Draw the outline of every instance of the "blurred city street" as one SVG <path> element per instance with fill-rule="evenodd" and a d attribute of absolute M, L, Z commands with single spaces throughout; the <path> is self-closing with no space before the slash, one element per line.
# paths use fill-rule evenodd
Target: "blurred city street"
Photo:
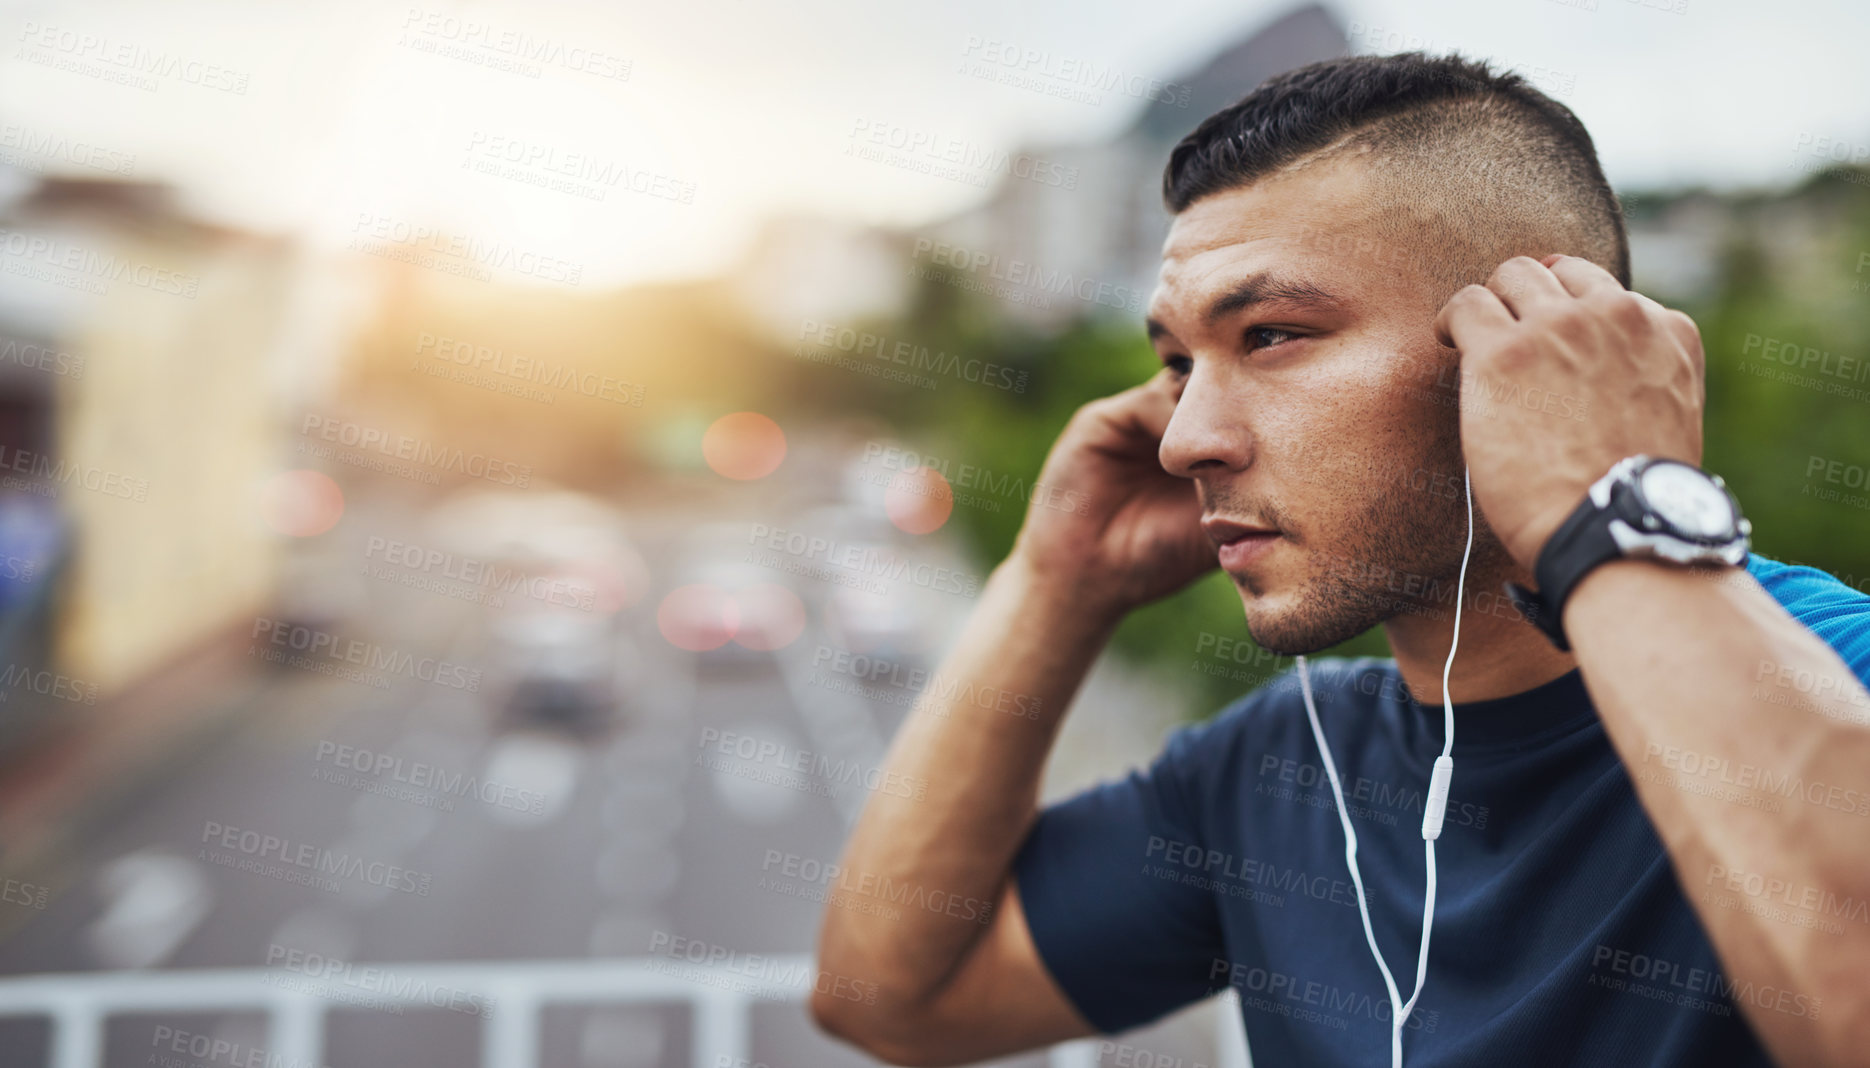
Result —
<path fill-rule="evenodd" d="M 1166 17 L 1096 0 L 1046 13 L 1011 5 L 730 4 L 573 6 L 475 3 L 228 6 L 192 0 L 67 10 L 0 3 L 0 1065 L 0 1068 L 850 1068 L 878 1063 L 818 1031 L 804 1005 L 829 976 L 812 956 L 827 908 L 935 908 L 920 885 L 841 894 L 840 854 L 867 798 L 917 789 L 885 771 L 887 749 L 919 696 L 966 683 L 936 673 L 1029 513 L 1084 506 L 1041 471 L 1072 413 L 1162 371 L 1144 325 L 1168 230 L 1163 165 L 1185 135 L 1269 78 L 1319 60 L 1420 48 L 1488 59 L 1577 113 L 1602 155 L 1639 290 L 1692 315 L 1706 348 L 1707 461 L 1747 503 L 1762 556 L 1821 567 L 1870 589 L 1863 406 L 1870 398 L 1870 150 L 1850 10 L 1778 15 L 1764 34 L 1727 1 L 1506 5 L 1454 0 L 1401 14 L 1373 0 L 1187 4 Z M 1079 691 L 1045 765 L 1046 803 L 1151 761 L 1172 729 L 1203 719 L 1291 665 L 1250 639 L 1234 582 L 1215 572 L 1127 617 Z M 1144 1027 L 995 1062 L 1025 1068 L 1252 1068 L 1231 992 Z M 1388 655 L 1374 627 L 1320 655 Z M 1452 493 L 1418 467 L 1378 492 Z M 1372 256 L 1320 231 L 1301 257 Z M 1774 84 L 1705 62 L 1746 52 Z M 1330 483 L 1328 457 L 1305 453 L 1303 482 Z M 1463 387 L 1457 374 L 1431 393 L 1451 413 Z"/>
<path fill-rule="evenodd" d="M 247 646 L 248 670 L 201 700 L 234 700 L 212 742 L 155 769 L 56 858 L 61 878 L 42 909 L 11 909 L 0 959 L 3 974 L 118 968 L 268 968 L 280 981 L 337 968 L 358 1002 L 330 1015 L 326 1064 L 476 1064 L 483 1005 L 471 997 L 428 1011 L 370 1004 L 388 977 L 363 976 L 372 964 L 643 957 L 681 937 L 753 954 L 809 953 L 844 834 L 914 693 L 899 682 L 928 667 L 929 643 L 965 609 L 966 600 L 893 589 L 877 605 L 929 604 L 928 616 L 837 611 L 845 587 L 736 564 L 730 542 L 754 543 L 754 529 L 836 517 L 835 508 L 735 522 L 723 501 L 613 508 L 573 497 L 511 494 L 412 508 L 388 485 L 351 497 L 362 540 L 295 567 L 291 618 L 261 617 Z M 690 1064 L 690 1019 L 680 1005 L 548 1009 L 541 1021 L 542 1065 L 657 1066 Z M 741 640 L 694 651 L 672 644 L 642 586 L 652 575 L 731 582 L 733 576 L 792 589 L 809 613 L 738 622 Z M 468 555 L 406 568 L 402 562 L 469 547 L 449 539 L 449 519 L 469 518 L 480 535 L 500 528 L 499 511 L 516 506 L 533 540 L 576 529 L 592 554 L 559 560 L 561 584 L 499 588 L 442 576 L 473 573 Z M 181 1033 L 266 1050 L 265 1020 L 253 1014 L 121 1015 L 109 1024 L 107 1065 L 149 1064 Z M 798 1000 L 755 1008 L 752 1050 L 770 1065 L 857 1065 L 867 1060 L 811 1031 Z M 294 629 L 412 657 L 412 667 L 345 678 L 263 659 L 268 648 L 292 649 Z M 42 1064 L 50 1034 L 42 1022 L 0 1020 L 0 1064 Z M 390 868 L 308 878 L 283 859 L 307 846 Z M 696 518 L 723 540 L 696 556 Z M 598 677 L 578 670 L 580 645 L 594 642 Z M 242 850 L 239 835 L 250 830 L 286 843 Z M 765 650 L 756 623 L 792 639 Z M 461 679 L 440 665 L 486 665 Z M 568 525 L 551 526 L 554 502 Z"/>
<path fill-rule="evenodd" d="M 654 932 L 699 932 L 752 952 L 809 950 L 819 904 L 763 888 L 792 881 L 762 867 L 769 850 L 833 863 L 843 834 L 839 806 L 861 799 L 862 786 L 823 782 L 824 793 L 776 786 L 694 766 L 704 731 L 747 732 L 873 766 L 903 707 L 871 704 L 807 685 L 810 653 L 826 636 L 807 633 L 784 650 L 696 653 L 670 647 L 637 590 L 638 605 L 595 622 L 615 686 L 588 711 L 593 723 L 525 717 L 516 678 L 485 678 L 473 690 L 391 673 L 384 686 L 258 663 L 232 730 L 160 775 L 63 860 L 72 878 L 0 948 L 0 972 L 17 973 L 91 966 L 262 966 L 276 947 L 347 961 L 487 960 L 644 954 Z M 369 577 L 365 545 L 351 559 L 303 579 L 322 599 L 315 626 L 424 659 L 479 665 L 496 660 L 502 627 L 555 607 L 521 593 L 500 608 L 459 599 L 474 588 L 416 568 L 396 570 L 433 583 L 429 590 Z M 420 894 L 342 879 L 333 893 L 203 861 L 215 825 L 233 825 L 421 872 Z M 471 1063 L 479 1036 L 473 1018 L 445 1012 L 406 1019 L 361 1012 L 333 1027 L 331 1062 L 347 1064 L 346 1039 L 371 1045 L 374 1063 Z M 606 1064 L 686 1064 L 682 1020 L 644 1010 L 552 1021 L 546 1047 L 603 1049 Z M 672 573 L 694 514 L 630 512 L 643 560 L 657 574 Z M 422 545 L 425 513 L 403 509 L 387 491 L 368 525 L 374 536 Z M 124 1048 L 111 1064 L 146 1063 L 150 1024 L 114 1031 Z M 811 1059 L 773 1051 L 777 1063 L 820 1063 L 823 1040 Z M 563 614 L 600 616 L 612 605 L 573 606 Z M 470 777 L 493 788 L 445 787 Z M 31 1045 L 23 1033 L 0 1048 Z M 796 700 L 821 702 L 805 716 Z"/>

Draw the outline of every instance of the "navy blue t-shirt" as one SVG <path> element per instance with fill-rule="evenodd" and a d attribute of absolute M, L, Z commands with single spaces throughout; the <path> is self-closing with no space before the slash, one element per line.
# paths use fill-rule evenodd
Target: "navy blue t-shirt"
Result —
<path fill-rule="evenodd" d="M 1238 991 L 1252 1057 L 1260 1066 L 1388 1064 L 1390 1003 L 1362 931 L 1341 828 L 1293 671 L 1285 673 L 1206 723 L 1176 731 L 1153 764 L 1044 809 L 1013 868 L 1027 919 L 1044 965 L 1083 1016 L 1105 1034 L 1132 1028 L 1231 986 Z M 1821 1009 L 1817 990 L 1782 991 L 1727 979 L 1576 670 L 1524 694 L 1456 705 L 1453 788 L 1437 851 L 1438 891 L 1426 986 L 1404 1029 L 1404 1063 L 1414 1066 L 1587 1065 L 1770 1065 L 1735 1001 L 1807 1017 Z M 1405 999 L 1413 987 L 1424 891 L 1423 798 L 1443 736 L 1443 708 L 1411 700 L 1391 659 L 1313 661 L 1314 696 L 1353 820 L 1375 934 Z M 1860 679 L 1870 680 L 1870 598 L 1818 570 L 1751 557 L 1747 568 L 1792 615 L 1835 648 Z M 1636 770 L 1689 779 L 1657 758 Z"/>

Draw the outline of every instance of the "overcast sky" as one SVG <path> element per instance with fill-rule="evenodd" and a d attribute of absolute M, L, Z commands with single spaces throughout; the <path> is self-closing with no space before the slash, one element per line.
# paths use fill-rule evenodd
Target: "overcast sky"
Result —
<path fill-rule="evenodd" d="M 205 215 L 334 247 L 375 227 L 419 223 L 515 244 L 584 264 L 586 284 L 712 271 L 735 254 L 759 217 L 783 209 L 876 222 L 912 222 L 955 209 L 983 189 L 847 155 L 863 121 L 983 147 L 1098 138 L 1124 125 L 1140 102 L 1116 93 L 1090 103 L 968 77 L 961 65 L 988 42 L 1167 80 L 1294 5 L 1223 0 L 886 3 L 866 0 L 690 0 L 659 3 L 229 2 L 119 3 L 0 6 L 0 155 L 66 171 L 125 166 L 137 177 L 176 182 Z M 1354 32 L 1354 50 L 1454 49 L 1542 72 L 1593 132 L 1612 182 L 1624 190 L 1666 183 L 1782 186 L 1820 137 L 1870 153 L 1870 5 L 1842 0 L 1428 0 L 1350 0 L 1332 7 Z M 610 187 L 599 201 L 580 171 L 619 165 L 641 189 Z M 503 71 L 502 41 L 557 60 Z"/>

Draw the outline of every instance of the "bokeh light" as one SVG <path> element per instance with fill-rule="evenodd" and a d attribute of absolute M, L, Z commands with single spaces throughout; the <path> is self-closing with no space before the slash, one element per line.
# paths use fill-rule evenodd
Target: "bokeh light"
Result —
<path fill-rule="evenodd" d="M 676 588 L 666 595 L 658 606 L 657 617 L 658 628 L 667 641 L 679 648 L 695 652 L 717 649 L 734 638 L 740 627 L 740 606 L 726 590 L 712 584 L 692 584 Z"/>
<path fill-rule="evenodd" d="M 798 595 L 788 588 L 778 584 L 761 583 L 735 591 L 733 598 L 739 609 L 739 626 L 732 640 L 749 649 L 767 651 L 784 648 L 797 639 L 805 627 L 805 607 Z"/>
<path fill-rule="evenodd" d="M 710 426 L 703 439 L 703 454 L 710 468 L 724 477 L 740 480 L 752 480 L 762 478 L 776 470 L 784 459 L 787 445 L 784 432 L 776 422 L 761 413 L 747 411 L 723 416 Z"/>
<path fill-rule="evenodd" d="M 271 530 L 293 537 L 312 537 L 329 531 L 343 517 L 345 504 L 342 490 L 332 478 L 318 471 L 301 469 L 281 472 L 270 477 L 262 486 L 260 507 L 263 520 Z"/>
<path fill-rule="evenodd" d="M 953 511 L 954 495 L 948 480 L 937 470 L 926 466 L 894 474 L 885 492 L 885 510 L 891 523 L 906 533 L 925 534 L 938 530 L 946 523 Z"/>

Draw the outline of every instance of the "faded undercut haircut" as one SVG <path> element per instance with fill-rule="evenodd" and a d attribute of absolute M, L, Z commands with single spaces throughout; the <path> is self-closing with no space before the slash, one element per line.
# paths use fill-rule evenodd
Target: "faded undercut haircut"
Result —
<path fill-rule="evenodd" d="M 1176 214 L 1206 196 L 1329 162 L 1352 158 L 1367 166 L 1384 201 L 1375 219 L 1378 234 L 1415 254 L 1426 274 L 1449 290 L 1485 280 L 1495 266 L 1513 255 L 1561 252 L 1590 259 L 1630 286 L 1629 252 L 1621 205 L 1602 173 L 1591 137 L 1571 110 L 1533 87 L 1525 78 L 1455 54 L 1436 56 L 1412 52 L 1381 56 L 1355 56 L 1314 63 L 1268 79 L 1244 98 L 1209 117 L 1172 150 L 1163 178 L 1164 204 Z"/>

